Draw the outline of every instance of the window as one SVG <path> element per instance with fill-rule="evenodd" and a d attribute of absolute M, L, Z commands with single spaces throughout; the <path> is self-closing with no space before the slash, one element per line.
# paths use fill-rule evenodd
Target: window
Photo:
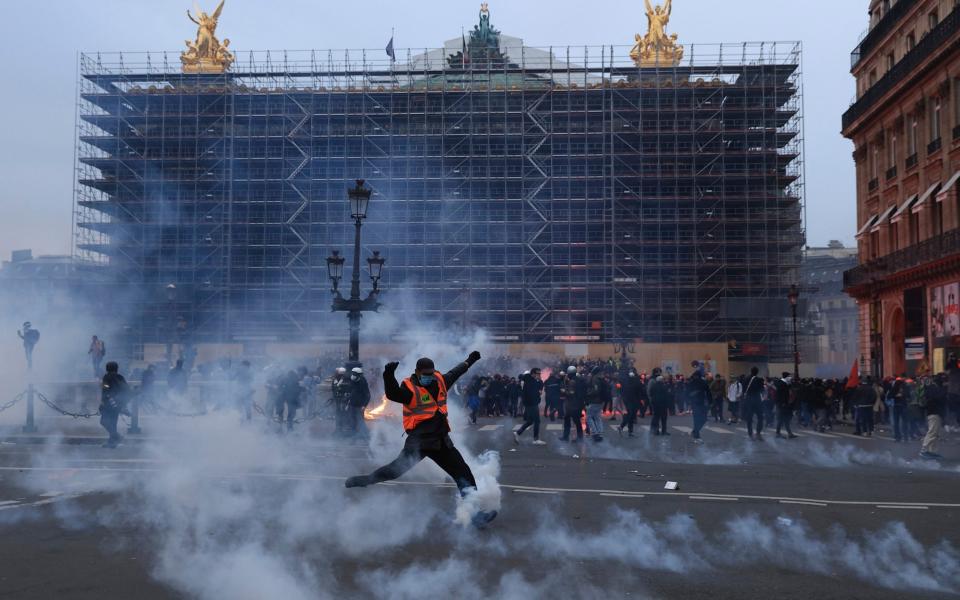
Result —
<path fill-rule="evenodd" d="M 877 79 L 877 75 L 876 70 L 871 70 L 869 76 L 869 86 L 871 87 L 875 84 Z"/>
<path fill-rule="evenodd" d="M 939 21 L 939 15 L 937 10 L 932 10 L 928 15 L 928 25 L 930 30 L 934 29 L 938 25 Z"/>
<path fill-rule="evenodd" d="M 932 209 L 933 231 L 934 235 L 939 235 L 943 233 L 943 202 L 938 202 L 934 200 Z"/>
<path fill-rule="evenodd" d="M 916 45 L 916 38 L 914 33 L 911 32 L 906 35 L 906 49 L 909 53 L 909 51 L 914 49 Z"/>
<path fill-rule="evenodd" d="M 888 167 L 893 168 L 897 166 L 898 144 L 898 137 L 896 131 L 891 131 L 888 144 Z"/>
<path fill-rule="evenodd" d="M 941 138 L 941 99 L 939 97 L 931 99 L 930 120 L 929 122 L 930 128 L 929 134 L 931 143 Z"/>
<path fill-rule="evenodd" d="M 895 56 L 894 52 L 891 52 L 887 54 L 887 69 L 888 71 L 892 70 L 895 64 Z"/>
<path fill-rule="evenodd" d="M 870 176 L 871 180 L 878 179 L 879 148 L 877 144 L 871 144 L 870 167 Z"/>
<path fill-rule="evenodd" d="M 918 142 L 918 120 L 916 114 L 910 116 L 908 139 L 908 155 L 913 156 L 917 154 Z"/>

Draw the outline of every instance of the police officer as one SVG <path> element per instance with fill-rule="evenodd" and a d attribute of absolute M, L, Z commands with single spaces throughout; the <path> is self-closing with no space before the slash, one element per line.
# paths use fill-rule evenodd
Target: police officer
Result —
<path fill-rule="evenodd" d="M 377 469 L 372 474 L 349 477 L 345 483 L 346 488 L 361 487 L 398 478 L 424 458 L 430 458 L 453 479 L 463 497 L 476 491 L 476 481 L 471 471 L 449 436 L 450 429 L 447 418 L 447 390 L 481 358 L 480 352 L 473 351 L 466 360 L 444 374 L 437 373 L 433 360 L 424 357 L 417 361 L 415 372 L 400 384 L 394 376 L 399 363 L 393 361 L 385 366 L 383 376 L 385 395 L 391 401 L 399 403 L 403 406 L 403 426 L 407 436 L 402 452 L 393 462 Z M 474 524 L 481 527 L 496 517 L 496 511 L 481 511 L 473 516 Z"/>
<path fill-rule="evenodd" d="M 358 367 L 354 367 L 351 372 L 348 390 L 349 397 L 347 403 L 349 427 L 349 431 L 350 435 L 366 438 L 369 435 L 363 418 L 363 412 L 370 400 L 370 396 L 369 385 L 363 374 L 362 368 Z"/>
<path fill-rule="evenodd" d="M 570 441 L 569 437 L 571 430 L 571 424 L 575 425 L 577 436 L 577 441 L 583 441 L 583 429 L 581 421 L 584 405 L 581 396 L 578 392 L 578 381 L 577 370 L 575 366 L 568 366 L 566 376 L 562 383 L 561 394 L 563 405 L 563 434 L 560 441 Z"/>
<path fill-rule="evenodd" d="M 350 382 L 346 375 L 346 369 L 343 367 L 338 367 L 331 381 L 331 396 L 330 403 L 334 405 L 335 431 L 336 435 L 344 435 L 347 430 L 347 426 L 346 409 L 349 396 Z"/>
<path fill-rule="evenodd" d="M 122 438 L 117 429 L 117 424 L 120 414 L 125 411 L 127 384 L 125 379 L 118 371 L 118 363 L 111 361 L 106 364 L 106 372 L 102 379 L 100 414 L 100 422 L 108 434 L 108 438 L 102 447 L 109 448 L 116 448 Z"/>

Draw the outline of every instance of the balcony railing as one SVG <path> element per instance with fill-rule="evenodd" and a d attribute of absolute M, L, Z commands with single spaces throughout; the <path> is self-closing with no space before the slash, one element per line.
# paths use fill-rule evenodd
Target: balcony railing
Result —
<path fill-rule="evenodd" d="M 918 164 L 918 157 L 917 153 L 913 153 L 913 154 L 906 158 L 906 167 L 908 170 L 914 167 Z"/>
<path fill-rule="evenodd" d="M 931 154 L 941 149 L 942 145 L 942 138 L 937 138 L 929 143 L 927 147 L 927 155 Z"/>
<path fill-rule="evenodd" d="M 953 10 L 942 22 L 933 29 L 891 69 L 878 81 L 871 87 L 843 114 L 842 125 L 844 131 L 856 120 L 862 116 L 892 89 L 906 77 L 922 75 L 916 68 L 934 53 L 944 49 L 944 44 L 960 30 L 960 10 Z"/>
<path fill-rule="evenodd" d="M 878 178 L 872 178 L 868 183 L 868 192 L 872 192 L 878 189 L 879 185 L 879 181 Z"/>
<path fill-rule="evenodd" d="M 858 63 L 876 47 L 878 43 L 892 31 L 901 18 L 907 14 L 920 0 L 900 0 L 893 5 L 874 27 L 870 29 L 859 44 L 851 53 L 851 68 L 855 67 Z"/>
<path fill-rule="evenodd" d="M 887 169 L 885 175 L 886 180 L 889 181 L 893 179 L 897 176 L 897 168 L 898 167 L 894 166 Z"/>
<path fill-rule="evenodd" d="M 867 284 L 874 280 L 880 280 L 901 271 L 918 266 L 960 253 L 960 229 L 955 229 L 919 243 L 870 261 L 844 272 L 844 288 Z"/>

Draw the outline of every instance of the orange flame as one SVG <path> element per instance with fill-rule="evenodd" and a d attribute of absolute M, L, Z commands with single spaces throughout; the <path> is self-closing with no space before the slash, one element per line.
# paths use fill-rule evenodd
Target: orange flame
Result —
<path fill-rule="evenodd" d="M 375 407 L 366 409 L 364 412 L 364 418 L 367 420 L 375 420 L 384 417 L 387 413 L 387 409 L 389 405 L 389 401 L 385 395 L 381 397 L 381 401 L 379 405 Z"/>

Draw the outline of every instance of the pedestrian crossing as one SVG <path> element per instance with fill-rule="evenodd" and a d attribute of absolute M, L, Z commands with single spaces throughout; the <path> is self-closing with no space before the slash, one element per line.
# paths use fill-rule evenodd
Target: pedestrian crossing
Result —
<path fill-rule="evenodd" d="M 872 438 L 868 438 L 835 431 L 828 433 L 805 429 L 799 429 L 793 433 L 800 438 L 808 436 L 813 437 L 837 440 L 844 438 L 848 438 L 860 440 L 871 439 L 890 441 L 892 439 L 882 436 L 876 435 Z M 704 426 L 704 431 L 724 436 L 736 435 L 746 433 L 746 426 L 742 423 L 731 426 L 721 426 L 717 424 Z M 476 431 L 487 432 L 495 432 L 506 428 L 512 431 L 518 428 L 516 424 L 507 425 L 500 423 L 480 425 Z M 559 432 L 563 431 L 563 425 L 559 423 L 547 423 L 542 426 L 545 431 Z M 683 425 L 669 425 L 669 428 L 683 434 L 689 435 L 692 431 L 691 427 Z M 642 430 L 647 426 L 639 421 L 636 426 L 638 430 Z M 773 428 L 768 427 L 764 430 L 769 434 L 773 434 Z M 616 427 L 617 423 L 613 423 L 608 426 Z"/>

